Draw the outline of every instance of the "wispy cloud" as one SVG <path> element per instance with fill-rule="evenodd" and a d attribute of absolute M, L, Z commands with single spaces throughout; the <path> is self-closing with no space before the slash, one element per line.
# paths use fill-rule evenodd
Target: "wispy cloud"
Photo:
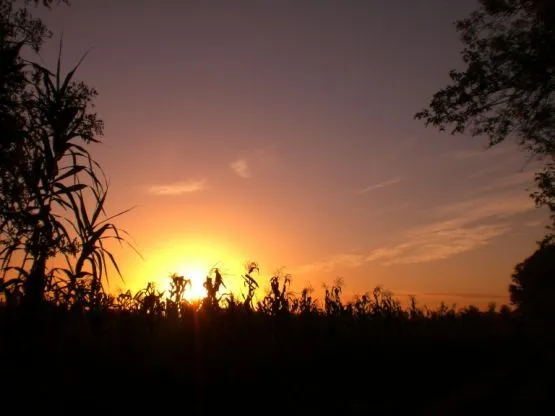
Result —
<path fill-rule="evenodd" d="M 436 208 L 435 214 L 439 216 L 450 217 L 457 221 L 464 223 L 468 223 L 481 220 L 490 220 L 496 218 L 504 218 L 534 209 L 534 205 L 526 193 L 518 190 L 515 192 L 482 196 L 465 201 L 444 205 Z"/>
<path fill-rule="evenodd" d="M 327 260 L 303 265 L 293 269 L 294 273 L 308 273 L 315 272 L 328 271 L 332 270 L 336 267 L 340 266 L 355 267 L 359 267 L 366 263 L 365 256 L 361 254 L 339 254 L 333 256 Z"/>
<path fill-rule="evenodd" d="M 454 222 L 441 224 L 434 224 L 430 227 L 412 231 L 407 234 L 408 243 L 390 247 L 388 251 L 375 256 L 373 251 L 369 258 L 382 261 L 385 265 L 398 264 L 425 263 L 449 258 L 455 255 L 476 249 L 487 244 L 494 238 L 508 233 L 512 228 L 507 224 L 483 225 L 476 226 L 458 225 Z"/>
<path fill-rule="evenodd" d="M 485 245 L 494 238 L 506 234 L 511 228 L 505 224 L 468 227 L 457 227 L 447 224 L 443 228 L 438 224 L 433 224 L 428 230 L 414 230 L 406 235 L 407 242 L 399 243 L 379 248 L 363 254 L 342 254 L 336 255 L 325 261 L 317 262 L 301 266 L 295 271 L 302 273 L 329 271 L 341 267 L 359 267 L 370 262 L 379 262 L 386 266 L 397 264 L 410 264 L 425 263 L 449 258 L 457 254 L 469 251 Z"/>
<path fill-rule="evenodd" d="M 179 195 L 188 193 L 192 193 L 204 190 L 208 187 L 207 181 L 203 180 L 190 180 L 192 181 L 178 182 L 169 184 L 161 185 L 154 185 L 149 187 L 149 193 L 157 195 L 169 196 L 172 195 Z"/>
<path fill-rule="evenodd" d="M 382 188 L 394 185 L 400 182 L 401 180 L 400 178 L 396 178 L 369 186 L 363 189 L 358 192 L 360 194 L 364 194 L 371 191 Z"/>
<path fill-rule="evenodd" d="M 538 221 L 540 220 L 536 221 L 529 221 L 523 224 L 526 227 L 531 228 L 535 228 L 539 227 L 543 225 L 542 221 Z"/>
<path fill-rule="evenodd" d="M 230 168 L 239 176 L 243 178 L 247 178 L 251 177 L 251 171 L 246 159 L 242 158 L 235 161 L 230 164 Z"/>
<path fill-rule="evenodd" d="M 483 191 L 487 191 L 498 190 L 504 188 L 510 188 L 517 187 L 522 190 L 527 189 L 534 184 L 534 171 L 526 170 L 528 171 L 523 171 L 517 172 L 507 175 L 502 176 L 496 179 L 485 185 L 480 189 Z"/>
<path fill-rule="evenodd" d="M 426 297 L 436 297 L 444 299 L 447 298 L 475 299 L 482 299 L 486 300 L 499 299 L 507 299 L 507 294 L 483 293 L 461 292 L 412 292 L 406 291 L 402 292 L 396 291 L 395 294 L 397 296 L 407 296 Z"/>
<path fill-rule="evenodd" d="M 494 158 L 498 156 L 503 156 L 515 152 L 515 146 L 511 144 L 505 144 L 503 145 L 498 145 L 490 148 L 485 146 L 479 148 L 458 150 L 456 151 L 443 154 L 442 156 L 447 158 L 459 160 L 478 159 L 490 159 Z"/>
<path fill-rule="evenodd" d="M 296 271 L 301 272 L 329 271 L 337 267 L 358 267 L 370 262 L 379 262 L 384 265 L 425 263 L 449 258 L 455 255 L 473 250 L 488 244 L 495 238 L 509 233 L 513 228 L 507 218 L 532 209 L 533 205 L 527 196 L 520 193 L 514 193 L 485 198 L 477 198 L 442 206 L 433 211 L 436 221 L 411 228 L 400 234 L 397 239 L 398 242 L 363 253 L 340 254 L 333 256 L 327 260 L 302 266 Z"/>
<path fill-rule="evenodd" d="M 273 144 L 269 144 L 263 147 L 244 151 L 233 160 L 229 164 L 230 169 L 238 176 L 245 179 L 252 177 L 255 172 L 258 177 L 258 174 L 276 167 L 276 150 L 279 146 L 275 143 Z"/>

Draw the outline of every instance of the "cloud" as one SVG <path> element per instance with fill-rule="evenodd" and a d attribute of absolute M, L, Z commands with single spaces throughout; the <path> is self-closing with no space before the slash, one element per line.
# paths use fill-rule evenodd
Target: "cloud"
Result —
<path fill-rule="evenodd" d="M 165 196 L 170 195 L 179 195 L 187 193 L 191 193 L 201 191 L 207 188 L 207 182 L 204 180 L 197 181 L 191 181 L 181 182 L 163 185 L 154 185 L 149 188 L 149 193 L 157 195 L 161 195 Z"/>
<path fill-rule="evenodd" d="M 489 192 L 489 191 L 502 189 L 503 188 L 508 188 L 517 187 L 522 190 L 527 189 L 534 184 L 534 171 L 528 171 L 522 171 L 503 176 L 492 181 L 488 184 L 482 187 L 481 190 Z"/>
<path fill-rule="evenodd" d="M 230 168 L 239 176 L 243 178 L 249 178 L 251 175 L 251 171 L 246 159 L 242 158 L 244 159 L 239 159 L 235 161 L 230 164 Z"/>
<path fill-rule="evenodd" d="M 519 148 L 511 144 L 505 144 L 492 147 L 484 146 L 479 148 L 469 149 L 463 149 L 443 154 L 442 157 L 459 160 L 478 159 L 492 159 L 498 156 L 504 156 L 511 153 L 515 152 Z"/>
<path fill-rule="evenodd" d="M 518 192 L 505 193 L 492 196 L 488 195 L 461 202 L 446 205 L 436 208 L 435 213 L 439 216 L 450 217 L 462 223 L 469 223 L 475 221 L 497 218 L 504 218 L 534 209 L 534 205 L 527 194 L 524 192 L 516 191 Z"/>
<path fill-rule="evenodd" d="M 341 254 L 333 256 L 328 260 L 301 266 L 296 272 L 301 273 L 330 271 L 340 267 L 359 267 L 370 262 L 379 262 L 383 265 L 388 266 L 396 264 L 411 264 L 424 263 L 446 259 L 455 255 L 476 249 L 487 244 L 494 238 L 508 233 L 511 229 L 507 224 L 491 225 L 485 225 L 470 227 L 455 227 L 451 224 L 446 223 L 443 228 L 438 224 L 432 224 L 428 229 L 412 230 L 405 235 L 406 242 L 394 244 L 376 249 L 364 254 Z"/>
<path fill-rule="evenodd" d="M 426 296 L 443 297 L 455 297 L 467 299 L 484 299 L 488 300 L 493 299 L 507 299 L 507 294 L 479 293 L 474 293 L 452 292 L 433 292 L 429 293 L 422 293 Z"/>
<path fill-rule="evenodd" d="M 400 234 L 396 243 L 374 249 L 365 253 L 337 254 L 327 260 L 302 266 L 297 271 L 301 273 L 332 270 L 337 267 L 359 267 L 370 262 L 379 262 L 383 265 L 425 263 L 449 258 L 455 255 L 473 250 L 488 244 L 495 238 L 509 233 L 513 228 L 506 219 L 513 216 L 535 208 L 527 196 L 520 193 L 514 193 L 487 197 L 478 198 L 446 205 L 439 207 L 432 212 L 436 220 L 424 225 L 413 227 Z"/>
<path fill-rule="evenodd" d="M 366 263 L 365 256 L 360 254 L 338 254 L 325 261 L 317 262 L 309 264 L 303 265 L 293 270 L 296 273 L 305 273 L 327 271 L 333 270 L 334 268 L 338 266 L 359 267 Z"/>
<path fill-rule="evenodd" d="M 460 292 L 410 292 L 406 291 L 404 292 L 400 292 L 396 291 L 395 294 L 397 296 L 410 296 L 423 297 L 455 298 L 470 299 L 485 299 L 483 300 L 501 299 L 506 300 L 508 295 L 504 294 L 484 293 Z"/>
<path fill-rule="evenodd" d="M 536 228 L 542 226 L 542 221 L 538 221 L 540 220 L 536 221 L 530 221 L 523 224 L 526 227 L 532 228 Z"/>
<path fill-rule="evenodd" d="M 384 265 L 425 263 L 440 260 L 446 259 L 455 255 L 473 250 L 487 244 L 494 238 L 508 233 L 512 228 L 506 224 L 471 226 L 456 226 L 453 224 L 445 224 L 445 228 L 438 228 L 435 223 L 434 226 L 427 230 L 412 231 L 407 237 L 410 243 L 399 246 L 390 247 L 390 251 L 378 256 L 373 256 L 373 260 L 381 260 Z M 393 250 L 394 255 L 390 254 Z"/>
<path fill-rule="evenodd" d="M 270 169 L 277 167 L 276 150 L 279 146 L 275 143 L 266 145 L 266 146 L 242 152 L 241 155 L 229 163 L 229 166 L 235 174 L 242 178 L 249 178 L 253 176 L 253 172 L 261 173 Z"/>
<path fill-rule="evenodd" d="M 391 186 L 400 182 L 402 180 L 399 178 L 395 178 L 397 179 L 393 179 L 376 184 L 370 186 L 363 189 L 358 192 L 358 194 L 362 194 L 378 189 L 386 187 Z"/>

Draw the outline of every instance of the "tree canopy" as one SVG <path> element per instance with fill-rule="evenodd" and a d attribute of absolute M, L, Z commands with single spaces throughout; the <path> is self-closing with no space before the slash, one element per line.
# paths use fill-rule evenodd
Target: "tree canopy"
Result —
<path fill-rule="evenodd" d="M 512 277 L 512 283 L 509 287 L 511 302 L 516 305 L 519 311 L 525 315 L 541 319 L 548 319 L 553 320 L 552 299 L 555 292 L 555 245 L 544 244 L 534 253 L 515 267 L 515 271 Z"/>
<path fill-rule="evenodd" d="M 449 71 L 451 83 L 434 94 L 429 106 L 416 114 L 415 118 L 424 120 L 425 124 L 449 131 L 453 134 L 462 133 L 488 137 L 490 147 L 508 139 L 514 139 L 536 157 L 545 162 L 545 167 L 535 178 L 540 192 L 532 194 L 537 204 L 548 206 L 554 213 L 555 203 L 553 192 L 555 173 L 554 159 L 555 155 L 555 2 L 548 0 L 480 0 L 480 7 L 468 17 L 456 22 L 456 28 L 464 45 L 461 53 L 464 69 Z"/>

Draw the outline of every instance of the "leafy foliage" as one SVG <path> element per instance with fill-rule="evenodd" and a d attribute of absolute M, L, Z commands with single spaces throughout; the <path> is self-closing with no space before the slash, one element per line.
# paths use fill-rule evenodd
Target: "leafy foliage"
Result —
<path fill-rule="evenodd" d="M 106 276 L 108 261 L 120 272 L 113 255 L 105 248 L 105 241 L 110 238 L 122 242 L 121 231 L 109 221 L 122 213 L 106 219 L 104 208 L 108 185 L 100 166 L 93 160 L 85 145 L 98 142 L 103 132 L 103 123 L 92 110 L 92 102 L 97 92 L 82 82 L 75 81 L 75 74 L 83 59 L 64 76 L 62 72 L 62 42 L 55 72 L 22 58 L 24 47 L 39 51 L 44 40 L 50 35 L 40 20 L 33 19 L 26 8 L 15 8 L 15 1 L 1 0 L 0 7 L 3 13 L 0 19 L 0 53 L 2 57 L 0 76 L 2 92 L 0 106 L 1 157 L 0 172 L 0 263 L 4 281 L 8 272 L 16 273 L 9 285 L 21 285 L 23 289 L 12 292 L 23 294 L 26 302 L 34 308 L 41 304 L 50 286 L 56 287 L 56 300 L 65 289 L 67 295 L 80 293 L 89 286 L 87 307 L 101 304 L 104 298 L 101 279 Z M 67 260 L 68 268 L 48 270 L 49 259 L 62 254 Z M 91 199 L 95 205 L 92 212 L 88 212 L 86 199 Z M 77 284 L 78 278 L 90 281 Z M 54 2 L 45 0 L 44 5 L 49 6 Z"/>
<path fill-rule="evenodd" d="M 549 232 L 545 237 L 542 243 L 543 245 L 555 243 L 555 162 L 551 162 L 543 169 L 537 172 L 535 176 L 535 180 L 539 189 L 531 195 L 538 207 L 545 206 L 549 208 L 551 215 L 551 224 L 548 226 Z"/>
<path fill-rule="evenodd" d="M 553 3 L 548 1 L 514 0 L 480 0 L 481 8 L 456 24 L 464 46 L 461 56 L 466 67 L 464 71 L 452 70 L 449 75 L 453 83 L 435 94 L 429 107 L 416 115 L 428 124 L 437 126 L 442 130 L 452 125 L 452 133 L 461 133 L 468 130 L 472 135 L 488 135 L 492 146 L 513 135 L 519 138 L 520 142 L 538 154 L 553 154 L 555 143 L 554 87 L 555 55 L 552 48 L 555 43 L 555 12 Z"/>
<path fill-rule="evenodd" d="M 442 130 L 450 129 L 452 134 L 467 132 L 473 135 L 487 136 L 491 147 L 509 138 L 513 138 L 536 157 L 546 161 L 545 169 L 535 177 L 539 191 L 533 195 L 537 204 L 547 206 L 552 212 L 555 205 L 553 194 L 555 171 L 555 52 L 555 2 L 547 0 L 480 0 L 480 8 L 467 18 L 455 23 L 464 47 L 461 54 L 465 70 L 450 70 L 451 84 L 435 93 L 428 108 L 416 114 L 415 118 L 424 120 L 427 125 L 435 126 Z"/>
<path fill-rule="evenodd" d="M 555 290 L 555 245 L 549 244 L 542 244 L 537 251 L 515 267 L 515 271 L 511 278 L 513 282 L 509 287 L 511 302 L 517 306 L 518 311 L 529 317 L 539 320 L 553 321 L 555 317 L 552 311 L 552 301 Z"/>

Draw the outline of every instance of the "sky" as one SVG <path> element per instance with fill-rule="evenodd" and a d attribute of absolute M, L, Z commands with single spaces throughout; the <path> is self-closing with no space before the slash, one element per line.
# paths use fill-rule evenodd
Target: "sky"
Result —
<path fill-rule="evenodd" d="M 546 229 L 548 212 L 535 209 L 529 194 L 537 164 L 511 142 L 486 150 L 487 139 L 439 132 L 412 118 L 448 80 L 448 70 L 461 67 L 460 44 L 453 23 L 476 8 L 476 1 L 434 0 L 419 1 L 323 0 L 153 1 L 72 0 L 72 5 L 38 13 L 55 35 L 40 54 L 43 62 L 54 69 L 59 39 L 63 32 L 63 68 L 67 71 L 90 49 L 77 74 L 80 79 L 99 90 L 95 110 L 105 123 L 104 143 L 89 148 L 110 179 L 109 214 L 135 207 L 116 222 L 129 232 L 144 260 L 129 249 L 116 249 L 125 282 L 112 277 L 110 287 L 136 289 L 153 280 L 163 286 L 172 271 L 190 275 L 199 281 L 211 266 L 221 267 L 232 287 L 240 288 L 242 265 L 250 259 L 259 262 L 263 280 L 277 270 L 292 274 L 295 291 L 309 285 L 318 290 L 342 276 L 345 295 L 362 294 L 380 284 L 402 298 L 413 293 L 422 303 L 433 304 L 442 300 L 460 305 L 509 302 L 507 289 L 514 266 L 532 253 Z"/>

